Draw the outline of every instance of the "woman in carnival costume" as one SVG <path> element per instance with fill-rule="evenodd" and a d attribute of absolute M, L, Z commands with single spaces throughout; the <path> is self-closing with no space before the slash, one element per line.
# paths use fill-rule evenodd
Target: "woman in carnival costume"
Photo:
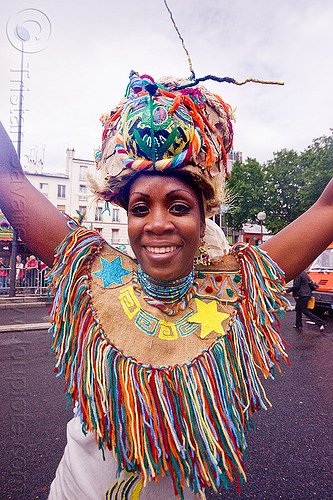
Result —
<path fill-rule="evenodd" d="M 240 242 L 227 253 L 214 244 L 214 255 L 209 256 L 204 238 L 207 219 L 215 213 L 222 202 L 227 153 L 232 145 L 231 109 L 220 97 L 199 86 L 189 86 L 189 81 L 166 78 L 156 82 L 150 77 L 132 73 L 126 97 L 103 120 L 102 150 L 96 157 L 102 180 L 92 182 L 96 196 L 127 209 L 129 239 L 137 260 L 109 246 L 97 232 L 73 225 L 32 186 L 24 175 L 13 147 L 5 131 L 1 128 L 1 205 L 5 215 L 31 250 L 53 269 L 51 273 L 53 350 L 56 356 L 56 372 L 65 376 L 67 395 L 72 399 L 75 416 L 68 424 L 68 442 L 50 490 L 49 500 L 141 499 L 205 499 L 205 487 L 219 488 L 235 478 L 239 485 L 246 479 L 243 461 L 246 444 L 245 434 L 254 413 L 268 404 L 259 379 L 259 371 L 267 378 L 280 358 L 288 359 L 278 330 L 279 316 L 289 307 L 282 294 L 285 281 L 293 278 L 321 253 L 333 239 L 333 182 L 329 184 L 317 202 L 303 216 L 258 248 Z"/>

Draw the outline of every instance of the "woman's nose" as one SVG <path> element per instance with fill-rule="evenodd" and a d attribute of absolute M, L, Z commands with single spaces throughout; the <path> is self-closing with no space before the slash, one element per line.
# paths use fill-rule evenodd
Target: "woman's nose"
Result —
<path fill-rule="evenodd" d="M 150 211 L 149 217 L 145 226 L 145 230 L 153 232 L 156 234 L 162 234 L 167 231 L 171 231 L 174 227 L 169 217 L 169 211 L 158 208 Z"/>

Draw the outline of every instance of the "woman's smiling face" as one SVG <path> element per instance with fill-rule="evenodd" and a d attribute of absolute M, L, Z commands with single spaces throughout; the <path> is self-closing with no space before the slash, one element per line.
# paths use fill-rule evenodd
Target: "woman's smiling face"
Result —
<path fill-rule="evenodd" d="M 128 232 L 131 245 L 143 271 L 156 279 L 169 281 L 186 276 L 193 269 L 193 259 L 205 230 L 205 224 L 201 217 L 199 200 L 194 190 L 180 179 L 168 176 L 141 175 L 134 182 L 130 189 L 128 209 Z"/>

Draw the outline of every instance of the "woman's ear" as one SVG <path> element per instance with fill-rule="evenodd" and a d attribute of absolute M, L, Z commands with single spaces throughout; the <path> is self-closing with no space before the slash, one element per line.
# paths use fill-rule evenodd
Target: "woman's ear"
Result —
<path fill-rule="evenodd" d="M 206 225 L 205 221 L 202 221 L 201 219 L 200 224 L 200 238 L 203 238 L 205 233 Z"/>

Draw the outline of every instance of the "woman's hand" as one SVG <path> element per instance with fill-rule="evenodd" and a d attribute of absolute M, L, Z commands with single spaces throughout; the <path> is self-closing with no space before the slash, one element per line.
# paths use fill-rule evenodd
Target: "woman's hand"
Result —
<path fill-rule="evenodd" d="M 284 271 L 286 275 L 286 282 L 295 277 L 301 272 L 307 268 L 314 260 L 333 240 L 333 178 L 329 183 L 316 203 L 306 212 L 276 235 L 259 247 L 267 252 Z"/>
<path fill-rule="evenodd" d="M 8 220 L 19 236 L 29 248 L 31 252 L 36 255 L 49 266 L 53 266 L 54 250 L 69 232 L 66 219 L 28 180 L 23 171 L 14 148 L 4 128 L 0 121 L 0 207 Z"/>

